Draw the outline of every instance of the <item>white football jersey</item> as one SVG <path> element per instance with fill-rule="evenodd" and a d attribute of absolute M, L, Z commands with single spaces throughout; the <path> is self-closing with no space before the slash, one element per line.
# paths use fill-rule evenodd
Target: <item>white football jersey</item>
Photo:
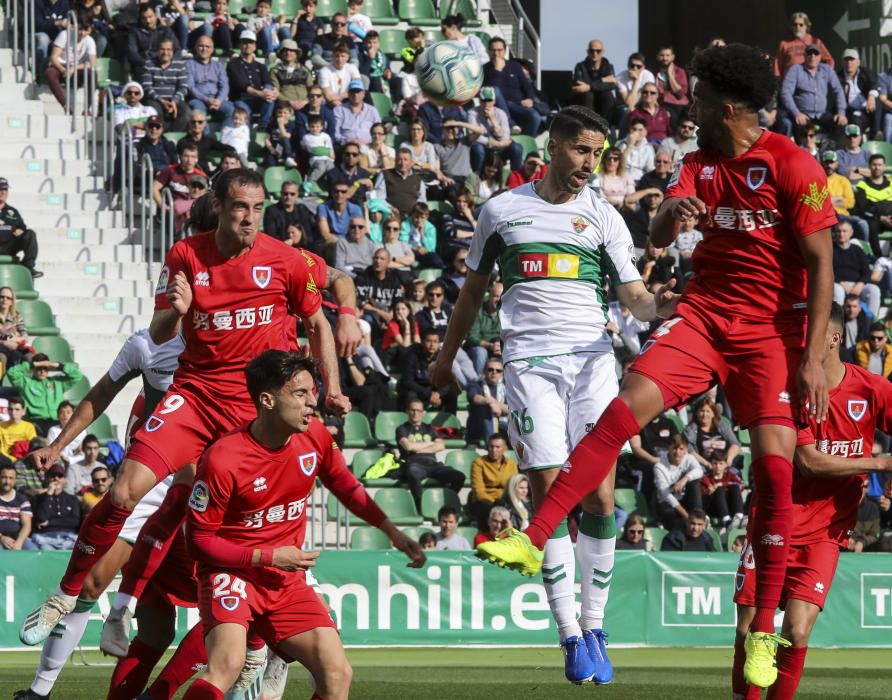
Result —
<path fill-rule="evenodd" d="M 174 373 L 178 366 L 178 359 L 186 344 L 180 334 L 160 345 L 156 345 L 152 340 L 147 329 L 141 329 L 130 336 L 125 342 L 108 371 L 109 376 L 116 384 L 126 384 L 132 379 L 142 376 L 147 405 L 154 407 L 167 390 L 172 382 Z"/>

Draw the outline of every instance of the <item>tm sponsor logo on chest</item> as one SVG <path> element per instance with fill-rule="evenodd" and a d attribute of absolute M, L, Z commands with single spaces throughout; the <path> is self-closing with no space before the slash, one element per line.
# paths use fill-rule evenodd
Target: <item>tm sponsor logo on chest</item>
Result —
<path fill-rule="evenodd" d="M 570 254 L 546 253 L 523 253 L 518 256 L 520 274 L 524 277 L 553 277 L 575 279 L 579 279 L 579 256 Z"/>

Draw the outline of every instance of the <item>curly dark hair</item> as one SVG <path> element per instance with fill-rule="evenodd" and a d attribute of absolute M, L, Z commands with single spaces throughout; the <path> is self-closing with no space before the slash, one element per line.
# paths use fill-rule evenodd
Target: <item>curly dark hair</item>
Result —
<path fill-rule="evenodd" d="M 777 89 L 777 85 L 773 72 L 772 60 L 764 50 L 737 43 L 724 46 L 715 46 L 705 49 L 694 56 L 691 67 L 692 73 L 707 83 L 718 93 L 757 111 L 769 104 Z"/>

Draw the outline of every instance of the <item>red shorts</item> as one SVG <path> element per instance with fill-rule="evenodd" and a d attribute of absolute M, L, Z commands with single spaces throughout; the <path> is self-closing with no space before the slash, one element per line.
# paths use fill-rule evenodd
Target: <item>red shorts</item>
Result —
<path fill-rule="evenodd" d="M 155 474 L 159 481 L 187 464 L 195 463 L 208 445 L 215 440 L 256 417 L 256 409 L 250 401 L 239 397 L 218 398 L 208 394 L 194 384 L 172 385 L 145 423 L 135 435 L 126 456 L 149 467 Z"/>
<path fill-rule="evenodd" d="M 163 562 L 151 579 L 139 601 L 139 606 L 162 608 L 171 606 L 194 607 L 198 606 L 198 581 L 195 574 L 195 563 L 188 554 L 182 529 L 180 527 Z"/>
<path fill-rule="evenodd" d="M 304 572 L 277 572 L 282 574 L 275 586 L 266 586 L 251 578 L 241 576 L 238 570 L 217 570 L 211 569 L 200 573 L 199 606 L 206 635 L 218 624 L 234 623 L 250 629 L 263 639 L 274 650 L 281 641 L 316 628 L 328 627 L 335 628 L 335 624 L 312 587 L 307 585 Z"/>
<path fill-rule="evenodd" d="M 647 377 L 659 386 L 666 406 L 674 407 L 705 391 L 717 382 L 723 384 L 735 418 L 742 427 L 750 427 L 763 422 L 797 427 L 800 417 L 796 388 L 796 377 L 805 342 L 805 321 L 785 323 L 759 322 L 716 315 L 702 315 L 688 305 L 681 305 L 678 315 L 663 323 L 642 348 L 641 353 L 629 370 Z"/>
<path fill-rule="evenodd" d="M 839 557 L 839 543 L 824 541 L 805 545 L 790 545 L 787 566 L 781 598 L 780 607 L 784 608 L 787 600 L 794 599 L 814 604 L 822 610 L 834 576 Z M 734 602 L 743 606 L 755 607 L 756 573 L 752 548 L 747 540 L 742 553 L 739 566 L 736 576 Z"/>

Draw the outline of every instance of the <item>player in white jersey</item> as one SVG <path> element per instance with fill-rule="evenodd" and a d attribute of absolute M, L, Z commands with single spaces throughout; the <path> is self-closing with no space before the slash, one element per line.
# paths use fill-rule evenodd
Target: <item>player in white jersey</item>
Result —
<path fill-rule="evenodd" d="M 451 362 L 479 310 L 490 277 L 498 261 L 504 287 L 500 312 L 512 444 L 531 480 L 534 509 L 541 501 L 571 452 L 618 392 L 611 338 L 607 331 L 607 283 L 638 320 L 656 319 L 658 297 L 661 316 L 668 314 L 676 296 L 667 287 L 655 296 L 648 291 L 636 269 L 631 236 L 619 212 L 586 185 L 601 157 L 608 126 L 599 115 L 581 106 L 564 108 L 552 122 L 548 147 L 552 160 L 545 178 L 504 192 L 488 201 L 480 214 L 466 263 L 470 270 L 455 307 L 441 351 L 431 371 L 435 386 L 448 385 Z M 610 683 L 614 672 L 607 655 L 603 621 L 613 566 L 616 533 L 612 477 L 585 499 L 576 550 L 582 572 L 582 615 L 575 618 L 575 551 L 564 522 L 546 546 L 542 574 L 565 657 L 565 674 L 571 682 Z"/>
<path fill-rule="evenodd" d="M 156 345 L 151 341 L 147 329 L 142 329 L 127 339 L 107 372 L 90 390 L 77 407 L 72 417 L 54 441 L 30 455 L 40 469 L 46 469 L 58 459 L 61 452 L 76 436 L 102 414 L 128 382 L 142 376 L 143 388 L 140 398 L 135 402 L 127 427 L 127 440 L 131 430 L 150 414 L 171 383 L 184 344 L 179 334 L 163 345 Z M 82 638 L 95 603 L 129 558 L 132 546 L 142 525 L 163 501 L 173 476 L 154 487 L 128 517 L 117 541 L 92 569 L 74 611 L 63 618 L 43 645 L 39 666 L 30 688 L 15 693 L 14 700 L 37 700 L 48 697 L 65 663 Z"/>

